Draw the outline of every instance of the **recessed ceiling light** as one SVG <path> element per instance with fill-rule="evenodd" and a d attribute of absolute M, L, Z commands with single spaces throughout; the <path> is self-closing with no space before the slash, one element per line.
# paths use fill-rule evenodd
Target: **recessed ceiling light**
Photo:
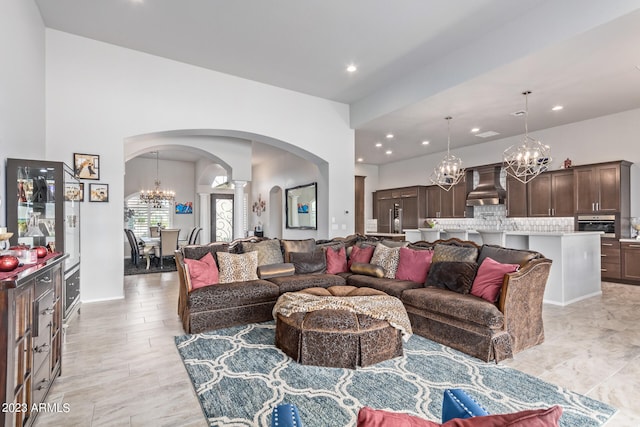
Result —
<path fill-rule="evenodd" d="M 499 133 L 494 131 L 484 131 L 486 132 L 476 134 L 475 136 L 482 138 L 486 138 L 494 136 L 499 135 Z"/>
<path fill-rule="evenodd" d="M 428 140 L 424 140 L 423 142 L 422 140 L 422 145 L 429 145 L 430 142 Z"/>
<path fill-rule="evenodd" d="M 346 71 L 350 73 L 353 73 L 357 71 L 357 66 L 353 64 L 351 64 L 347 66 Z"/>
<path fill-rule="evenodd" d="M 385 153 L 388 155 L 392 154 L 392 150 L 387 150 Z"/>
<path fill-rule="evenodd" d="M 379 142 L 374 145 L 377 147 L 381 147 L 382 145 L 383 144 Z"/>
<path fill-rule="evenodd" d="M 563 106 L 559 105 L 557 105 L 553 107 L 552 110 L 553 111 L 558 111 L 563 109 Z"/>
<path fill-rule="evenodd" d="M 394 134 L 390 133 L 389 132 L 386 136 L 387 139 L 392 139 L 394 138 Z"/>
<path fill-rule="evenodd" d="M 471 129 L 471 132 L 474 133 L 478 132 L 480 129 L 476 127 L 475 127 Z"/>
<path fill-rule="evenodd" d="M 363 157 L 362 159 L 361 157 L 357 159 L 357 162 L 363 162 Z"/>

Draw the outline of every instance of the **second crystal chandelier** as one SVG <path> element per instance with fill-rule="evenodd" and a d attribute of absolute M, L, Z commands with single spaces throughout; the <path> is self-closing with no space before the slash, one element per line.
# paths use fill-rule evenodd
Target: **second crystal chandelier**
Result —
<path fill-rule="evenodd" d="M 525 97 L 525 134 L 522 143 L 517 146 L 513 146 L 504 151 L 503 160 L 504 167 L 507 173 L 525 184 L 537 176 L 542 172 L 546 171 L 551 160 L 550 153 L 550 147 L 533 138 L 528 135 L 528 97 L 531 93 L 529 90 L 522 93 Z"/>
<path fill-rule="evenodd" d="M 462 179 L 465 173 L 462 160 L 460 158 L 450 154 L 450 122 L 452 118 L 451 116 L 446 117 L 448 129 L 447 144 L 447 154 L 432 173 L 430 178 L 432 183 L 437 185 L 447 192 Z"/>

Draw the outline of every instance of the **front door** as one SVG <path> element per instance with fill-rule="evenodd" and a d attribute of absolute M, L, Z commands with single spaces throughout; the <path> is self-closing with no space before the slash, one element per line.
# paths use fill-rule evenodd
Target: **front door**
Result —
<path fill-rule="evenodd" d="M 211 242 L 231 242 L 233 239 L 233 216 L 234 194 L 211 194 Z"/>

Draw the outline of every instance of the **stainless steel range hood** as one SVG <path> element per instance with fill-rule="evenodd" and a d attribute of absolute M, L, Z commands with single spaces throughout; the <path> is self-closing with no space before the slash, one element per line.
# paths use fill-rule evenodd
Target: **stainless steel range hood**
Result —
<path fill-rule="evenodd" d="M 506 190 L 501 186 L 500 179 L 502 165 L 489 165 L 475 168 L 479 175 L 479 179 L 478 183 L 472 191 L 467 195 L 466 206 L 478 206 L 504 204 L 506 196 Z"/>

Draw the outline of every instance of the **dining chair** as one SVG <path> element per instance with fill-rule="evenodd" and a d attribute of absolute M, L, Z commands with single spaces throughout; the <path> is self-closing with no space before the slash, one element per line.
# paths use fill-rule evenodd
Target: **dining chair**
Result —
<path fill-rule="evenodd" d="M 149 236 L 152 237 L 160 237 L 160 226 L 149 226 Z"/>
<path fill-rule="evenodd" d="M 160 242 L 159 246 L 155 247 L 155 255 L 160 261 L 160 267 L 163 268 L 163 262 L 164 258 L 169 257 L 174 257 L 174 252 L 178 247 L 178 238 L 180 229 L 160 229 Z"/>
<path fill-rule="evenodd" d="M 146 247 L 143 242 L 139 242 L 134 233 L 131 229 L 124 229 L 127 238 L 131 249 L 131 262 L 137 269 L 140 258 L 145 257 L 149 258 L 153 251 L 153 247 Z"/>
<path fill-rule="evenodd" d="M 186 242 L 187 245 L 191 244 L 193 234 L 196 232 L 197 228 L 198 227 L 194 227 L 196 226 L 192 227 L 187 235 Z"/>
<path fill-rule="evenodd" d="M 203 229 L 199 227 L 195 227 L 189 238 L 188 243 L 189 245 L 193 245 L 196 244 L 200 233 L 202 230 Z"/>

